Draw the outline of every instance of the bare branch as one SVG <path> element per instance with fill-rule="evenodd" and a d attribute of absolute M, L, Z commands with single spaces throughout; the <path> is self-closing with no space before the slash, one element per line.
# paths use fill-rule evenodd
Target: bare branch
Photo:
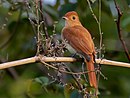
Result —
<path fill-rule="evenodd" d="M 130 63 L 127 63 L 115 61 L 104 59 L 96 59 L 96 63 L 101 64 L 108 65 L 117 66 L 130 68 Z"/>
<path fill-rule="evenodd" d="M 31 57 L 29 58 L 23 59 L 15 61 L 4 63 L 0 64 L 0 69 L 3 69 L 16 66 L 27 64 L 32 63 L 34 63 L 39 60 L 38 59 L 37 57 Z"/>
<path fill-rule="evenodd" d="M 27 64 L 38 62 L 40 62 L 40 57 L 41 59 L 41 60 L 47 63 L 48 62 L 78 62 L 76 61 L 80 62 L 78 61 L 83 61 L 83 60 L 79 58 L 79 59 L 74 58 L 70 57 L 48 57 L 42 56 L 42 59 L 41 56 L 34 56 L 36 57 L 32 57 L 28 58 L 15 61 L 4 63 L 0 64 L 0 69 L 3 69 L 11 67 L 18 66 L 22 65 Z M 105 59 L 96 59 L 96 63 L 101 64 L 108 65 L 117 66 L 130 68 L 130 64 L 128 63 L 113 61 Z"/>
<path fill-rule="evenodd" d="M 126 55 L 130 63 L 130 59 L 129 52 L 127 48 L 126 44 L 122 37 L 122 31 L 120 25 L 121 18 L 123 14 L 118 5 L 116 2 L 116 0 L 114 0 L 115 5 L 118 15 L 118 19 L 116 21 L 117 28 L 119 37 L 120 40 L 124 49 Z"/>
<path fill-rule="evenodd" d="M 40 8 L 42 11 L 42 3 L 41 5 L 42 1 L 41 0 L 39 1 L 40 0 L 35 0 L 36 6 L 36 14 L 37 20 L 36 18 L 37 26 L 36 25 L 37 33 L 37 54 L 36 52 L 37 55 L 40 54 L 44 53 L 43 44 L 42 40 L 42 36 L 40 32 L 41 26 L 41 25 L 45 23 L 44 21 L 42 22 L 40 22 L 40 15 L 42 15 L 41 11 L 40 13 L 39 10 L 39 2 L 40 4 Z M 46 33 L 45 30 L 44 32 Z M 43 17 L 42 16 L 42 18 L 43 18 Z M 45 28 L 45 25 L 44 26 Z M 43 29 L 44 31 L 44 28 Z M 46 34 L 45 33 L 45 35 L 46 35 Z"/>
<path fill-rule="evenodd" d="M 41 19 L 43 22 L 43 27 L 42 28 L 45 34 L 46 39 L 50 38 L 49 37 L 47 30 L 45 18 L 43 14 L 43 9 L 42 2 L 43 4 L 42 0 L 40 0 L 40 9 L 41 13 L 40 11 Z"/>

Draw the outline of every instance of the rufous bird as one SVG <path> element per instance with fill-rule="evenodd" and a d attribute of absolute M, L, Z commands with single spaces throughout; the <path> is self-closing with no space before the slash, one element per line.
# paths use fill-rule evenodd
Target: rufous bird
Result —
<path fill-rule="evenodd" d="M 94 43 L 90 34 L 88 30 L 82 26 L 82 25 L 79 19 L 78 15 L 75 11 L 71 11 L 67 13 L 63 16 L 63 19 L 65 19 L 65 26 L 62 30 L 62 34 L 61 35 L 63 40 L 66 40 L 67 42 L 76 52 L 84 57 L 88 72 L 88 77 L 90 85 L 91 86 L 95 88 L 99 87 L 97 86 L 97 82 L 95 70 L 94 65 L 94 58 L 96 51 L 95 53 L 95 48 Z"/>

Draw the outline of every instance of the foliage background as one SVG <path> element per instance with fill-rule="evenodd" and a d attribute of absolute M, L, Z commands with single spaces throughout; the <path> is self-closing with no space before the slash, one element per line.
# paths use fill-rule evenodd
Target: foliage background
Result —
<path fill-rule="evenodd" d="M 36 38 L 35 40 L 36 35 L 33 31 L 30 23 L 27 16 L 27 10 L 28 10 L 31 18 L 34 18 L 35 14 L 31 12 L 34 11 L 32 4 L 30 9 L 25 6 L 25 2 L 21 0 L 2 0 L 0 3 L 0 59 L 1 63 L 3 62 L 15 60 L 33 56 L 36 54 Z M 56 79 L 49 76 L 48 77 L 48 73 L 53 73 L 53 70 L 49 71 L 45 71 L 47 69 L 40 64 L 36 63 L 34 64 L 30 64 L 4 70 L 0 70 L 0 98 L 51 98 L 49 97 L 58 98 L 64 98 L 64 90 L 63 86 L 53 80 Z M 54 30 L 53 26 L 56 25 L 55 33 L 57 34 L 57 37 L 60 41 L 60 36 L 59 36 L 64 25 L 64 21 L 61 18 L 66 12 L 74 10 L 79 14 L 82 23 L 91 33 L 94 38 L 94 42 L 97 48 L 99 48 L 99 33 L 98 26 L 91 13 L 86 0 L 54 0 L 53 4 L 48 3 L 43 0 L 43 10 L 45 15 L 48 31 L 51 36 Z M 119 41 L 116 25 L 113 19 L 116 19 L 117 15 L 113 0 L 101 0 L 102 7 L 101 12 L 102 13 L 101 20 L 101 26 L 103 34 L 104 53 L 103 54 L 106 59 L 114 60 L 119 61 L 128 62 L 121 44 L 120 39 Z M 130 95 L 130 75 L 129 71 L 130 69 L 110 66 L 102 65 L 102 73 L 109 79 L 105 80 L 101 76 L 99 85 L 100 91 L 100 98 L 128 98 Z M 121 20 L 122 34 L 125 41 L 130 52 L 130 43 L 129 45 L 130 39 L 130 0 L 116 0 L 123 13 Z M 91 5 L 96 16 L 98 16 L 98 0 L 91 4 Z M 76 92 L 72 92 L 71 98 L 76 98 Z M 31 5 L 33 1 L 30 0 L 29 2 Z"/>

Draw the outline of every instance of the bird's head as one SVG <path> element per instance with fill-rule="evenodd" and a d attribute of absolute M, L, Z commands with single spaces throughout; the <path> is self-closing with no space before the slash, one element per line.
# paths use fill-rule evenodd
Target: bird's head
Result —
<path fill-rule="evenodd" d="M 65 26 L 68 27 L 72 27 L 77 25 L 81 25 L 81 24 L 79 20 L 78 14 L 74 11 L 71 11 L 67 13 L 61 18 L 65 19 Z"/>

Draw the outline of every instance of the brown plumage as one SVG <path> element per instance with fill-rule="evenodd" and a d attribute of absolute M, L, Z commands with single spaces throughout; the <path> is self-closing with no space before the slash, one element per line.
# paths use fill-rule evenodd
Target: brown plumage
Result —
<path fill-rule="evenodd" d="M 62 38 L 65 40 L 67 40 L 68 44 L 73 47 L 76 51 L 78 53 L 84 56 L 88 72 L 89 70 L 90 72 L 88 74 L 90 85 L 95 88 L 97 88 L 97 84 L 96 75 L 94 71 L 95 71 L 94 64 L 94 60 L 95 50 L 93 41 L 90 34 L 87 29 L 83 27 L 79 20 L 78 14 L 74 11 L 73 11 L 66 13 L 64 17 L 63 17 L 65 20 L 65 26 L 62 31 Z"/>

